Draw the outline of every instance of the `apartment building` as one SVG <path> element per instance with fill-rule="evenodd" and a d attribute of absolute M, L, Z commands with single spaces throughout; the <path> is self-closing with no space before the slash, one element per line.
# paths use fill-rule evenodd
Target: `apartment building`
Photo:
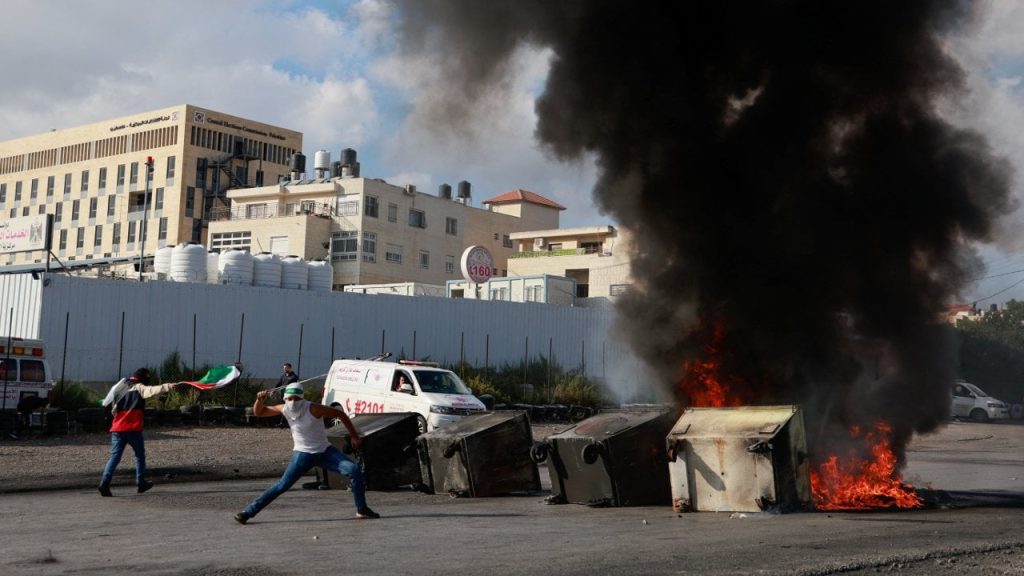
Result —
<path fill-rule="evenodd" d="M 230 208 L 213 213 L 209 231 L 209 248 L 213 250 L 239 249 L 302 257 L 307 260 L 329 259 L 333 267 L 333 286 L 337 291 L 351 285 L 372 285 L 411 282 L 442 286 L 449 280 L 461 277 L 461 254 L 471 245 L 484 245 L 493 255 L 495 276 L 507 275 L 507 259 L 515 250 L 512 235 L 528 230 L 557 228 L 562 206 L 538 194 L 514 191 L 483 201 L 483 208 L 473 207 L 470 185 L 461 182 L 453 199 L 450 186 L 442 185 L 437 195 L 427 194 L 410 185 L 396 185 L 377 179 L 356 176 L 358 171 L 335 177 L 329 162 L 318 163 L 316 178 L 294 178 L 272 185 L 227 191 Z"/>
<path fill-rule="evenodd" d="M 257 186 L 288 176 L 291 155 L 302 149 L 302 133 L 186 104 L 0 142 L 0 218 L 13 220 L 45 214 L 53 216 L 52 252 L 68 265 L 84 261 L 98 262 L 128 255 L 152 256 L 159 247 L 185 242 L 205 242 L 209 213 L 228 207 L 226 192 L 231 188 Z M 45 251 L 36 251 L 0 255 L 0 265 L 28 264 L 48 261 Z"/>
<path fill-rule="evenodd" d="M 559 229 L 538 229 L 510 234 L 515 248 L 508 261 L 508 276 L 519 277 L 536 277 L 546 274 L 558 277 L 567 277 L 575 280 L 576 298 L 598 298 L 613 299 L 624 292 L 632 282 L 629 267 L 630 236 L 625 230 L 608 225 Z"/>

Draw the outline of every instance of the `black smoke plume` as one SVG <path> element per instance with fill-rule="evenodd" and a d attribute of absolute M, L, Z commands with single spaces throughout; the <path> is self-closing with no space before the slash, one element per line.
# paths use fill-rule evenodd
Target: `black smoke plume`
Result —
<path fill-rule="evenodd" d="M 553 53 L 549 77 L 538 104 L 537 138 L 562 160 L 596 153 L 601 174 L 593 193 L 600 207 L 635 235 L 634 290 L 620 302 L 621 320 L 634 348 L 687 403 L 683 364 L 704 355 L 710 342 L 723 352 L 719 370 L 731 382 L 742 382 L 745 403 L 802 403 L 812 439 L 820 449 L 831 428 L 882 419 L 891 422 L 899 455 L 914 432 L 934 430 L 949 414 L 949 385 L 956 373 L 956 351 L 950 330 L 942 328 L 942 311 L 979 265 L 971 243 L 988 239 L 996 218 L 1010 209 L 1010 170 L 978 134 L 954 127 L 936 113 L 937 99 L 954 99 L 965 90 L 962 69 L 943 49 L 941 37 L 970 19 L 973 3 L 942 0 L 760 0 L 656 1 L 614 0 L 411 0 L 401 3 L 406 51 L 444 54 L 437 71 L 441 103 L 431 111 L 457 126 L 464 106 L 500 82 L 514 52 L 522 46 L 548 47 Z"/>

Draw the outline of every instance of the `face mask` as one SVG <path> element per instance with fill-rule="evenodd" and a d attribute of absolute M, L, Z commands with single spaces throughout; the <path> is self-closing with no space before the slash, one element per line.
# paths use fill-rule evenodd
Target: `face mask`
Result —
<path fill-rule="evenodd" d="M 290 397 L 285 400 L 285 407 L 282 409 L 286 416 L 293 419 L 299 416 L 304 405 L 307 401 L 301 398 L 294 398 Z"/>

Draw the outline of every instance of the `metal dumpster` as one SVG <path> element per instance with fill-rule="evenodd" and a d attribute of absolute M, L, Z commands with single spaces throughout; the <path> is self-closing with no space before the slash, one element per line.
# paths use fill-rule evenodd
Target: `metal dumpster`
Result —
<path fill-rule="evenodd" d="M 540 490 L 540 480 L 537 466 L 530 458 L 532 435 L 529 419 L 524 412 L 488 412 L 473 414 L 420 436 L 417 440 L 419 458 L 425 491 L 429 493 L 479 497 Z"/>
<path fill-rule="evenodd" d="M 415 447 L 418 433 L 417 413 L 387 413 L 383 414 L 361 414 L 351 417 L 352 422 L 363 441 L 360 449 L 366 489 L 373 490 L 390 490 L 409 485 L 418 487 L 421 481 L 420 468 Z M 348 430 L 339 423 L 327 431 L 328 440 L 351 458 L 353 453 Z M 318 467 L 316 471 L 318 483 L 332 489 L 343 489 L 348 487 L 348 478 L 333 471 L 325 471 Z"/>
<path fill-rule="evenodd" d="M 693 408 L 685 410 L 666 439 L 668 454 L 673 508 L 677 511 L 748 511 L 777 510 L 782 511 L 811 508 L 811 494 L 805 432 L 802 415 L 798 406 L 754 406 L 730 408 Z"/>
<path fill-rule="evenodd" d="M 670 499 L 669 481 L 664 448 L 665 438 L 674 421 L 674 415 L 667 411 L 640 411 L 636 412 L 608 412 L 595 415 L 535 445 L 532 452 L 535 462 L 550 459 L 548 466 L 552 488 L 550 503 L 575 503 L 596 506 L 630 506 L 668 504 Z"/>

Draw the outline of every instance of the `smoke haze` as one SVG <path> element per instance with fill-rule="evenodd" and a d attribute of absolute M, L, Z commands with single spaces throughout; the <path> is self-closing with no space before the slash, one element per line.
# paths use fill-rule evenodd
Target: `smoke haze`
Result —
<path fill-rule="evenodd" d="M 938 321 L 948 302 L 980 268 L 970 243 L 989 239 L 998 216 L 1011 210 L 1009 168 L 977 133 L 952 126 L 935 111 L 938 99 L 957 99 L 964 89 L 964 73 L 942 49 L 942 35 L 969 22 L 972 3 L 924 0 L 843 2 L 799 1 L 712 1 L 700 2 L 411 0 L 403 3 L 405 51 L 435 55 L 438 82 L 430 105 L 419 111 L 440 126 L 458 126 L 480 96 L 496 88 L 516 51 L 525 46 L 551 50 L 551 71 L 537 104 L 539 141 L 565 161 L 596 153 L 601 174 L 593 193 L 601 208 L 635 234 L 634 290 L 619 301 L 624 335 L 669 387 L 684 380 L 684 363 L 705 354 L 710 343 L 723 351 L 720 373 L 739 384 L 744 403 L 802 403 L 812 439 L 828 436 L 828 429 L 881 418 L 892 423 L 900 456 L 912 433 L 931 430 L 946 418 L 957 359 L 951 332 Z M 690 401 L 686 387 L 679 387 L 679 402 Z"/>

